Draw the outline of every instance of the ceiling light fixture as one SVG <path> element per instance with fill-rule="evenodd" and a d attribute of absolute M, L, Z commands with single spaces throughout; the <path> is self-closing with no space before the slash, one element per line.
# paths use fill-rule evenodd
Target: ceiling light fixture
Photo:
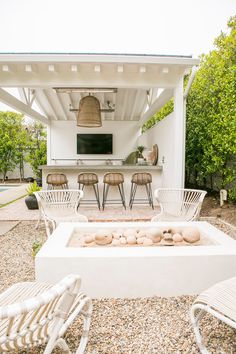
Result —
<path fill-rule="evenodd" d="M 117 88 L 96 88 L 78 87 L 54 87 L 53 89 L 58 93 L 69 93 L 73 92 L 84 93 L 117 93 Z"/>
<path fill-rule="evenodd" d="M 101 127 L 102 125 L 101 114 L 100 103 L 98 99 L 95 97 L 90 95 L 84 97 L 80 100 L 77 118 L 77 126 L 84 127 L 88 127 L 92 128 L 97 127 Z"/>

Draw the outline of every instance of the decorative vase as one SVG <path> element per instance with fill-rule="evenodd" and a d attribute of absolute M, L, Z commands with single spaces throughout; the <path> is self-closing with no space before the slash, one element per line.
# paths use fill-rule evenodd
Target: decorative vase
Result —
<path fill-rule="evenodd" d="M 39 209 L 37 200 L 35 196 L 36 195 L 28 195 L 25 199 L 25 203 L 28 209 L 31 210 Z"/>

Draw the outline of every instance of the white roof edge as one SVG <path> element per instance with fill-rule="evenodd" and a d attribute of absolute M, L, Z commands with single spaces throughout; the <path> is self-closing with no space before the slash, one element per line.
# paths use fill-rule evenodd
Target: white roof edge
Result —
<path fill-rule="evenodd" d="M 23 62 L 30 62 L 41 63 L 45 62 L 62 63 L 104 63 L 141 64 L 146 64 L 183 65 L 190 66 L 199 65 L 200 59 L 187 56 L 173 56 L 143 55 L 126 55 L 118 54 L 114 55 L 110 54 L 106 55 L 107 54 L 39 54 L 25 53 L 21 54 L 17 53 L 0 53 L 0 62 L 18 63 Z"/>

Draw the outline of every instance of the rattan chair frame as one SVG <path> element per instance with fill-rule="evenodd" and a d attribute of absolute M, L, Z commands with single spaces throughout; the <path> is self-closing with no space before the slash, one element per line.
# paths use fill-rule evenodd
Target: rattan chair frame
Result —
<path fill-rule="evenodd" d="M 154 195 L 157 200 L 159 204 L 161 209 L 160 213 L 152 218 L 152 221 L 189 221 L 198 220 L 203 201 L 205 196 L 207 192 L 202 190 L 191 189 L 171 188 L 160 188 L 155 190 Z"/>
<path fill-rule="evenodd" d="M 236 329 L 236 277 L 234 277 L 218 283 L 203 292 L 197 297 L 192 306 L 190 312 L 190 317 L 193 327 L 197 344 L 201 353 L 204 354 L 210 354 L 205 345 L 202 338 L 199 326 L 200 321 L 207 312 L 221 321 L 235 329 Z"/>
<path fill-rule="evenodd" d="M 78 208 L 80 201 L 83 196 L 83 191 L 79 190 L 70 190 L 63 189 L 59 190 L 54 190 L 40 191 L 34 193 L 37 199 L 39 207 L 39 211 L 42 216 L 45 223 L 46 231 L 48 238 L 60 222 L 68 222 L 75 221 L 86 222 L 88 221 L 87 217 L 78 213 Z"/>
<path fill-rule="evenodd" d="M 23 349 L 27 351 L 31 348 L 40 345 L 45 345 L 44 354 L 50 354 L 54 347 L 58 346 L 68 353 L 71 353 L 68 345 L 63 337 L 67 329 L 73 322 L 78 315 L 82 315 L 83 319 L 83 330 L 81 338 L 76 354 L 83 354 L 87 345 L 92 309 L 92 304 L 91 299 L 84 294 L 79 292 L 80 288 L 81 280 L 78 275 L 68 275 L 57 284 L 53 285 L 37 282 L 17 283 L 8 289 L 0 295 L 0 353 L 15 352 Z"/>

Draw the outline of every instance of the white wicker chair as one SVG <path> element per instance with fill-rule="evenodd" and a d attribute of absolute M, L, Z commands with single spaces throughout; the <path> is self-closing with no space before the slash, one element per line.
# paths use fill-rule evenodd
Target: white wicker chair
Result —
<path fill-rule="evenodd" d="M 157 215 L 153 217 L 151 221 L 192 221 L 198 219 L 200 212 L 203 200 L 207 192 L 200 190 L 165 188 L 161 188 L 154 191 L 154 195 L 159 203 L 161 208 L 161 212 Z"/>
<path fill-rule="evenodd" d="M 80 200 L 83 196 L 83 191 L 79 190 L 70 190 L 62 189 L 60 190 L 51 190 L 36 192 L 34 193 L 37 199 L 39 207 L 39 211 L 43 218 L 45 222 L 47 236 L 50 236 L 52 232 L 60 222 L 66 222 L 79 221 L 86 222 L 88 221 L 87 217 L 78 213 L 78 208 Z"/>
<path fill-rule="evenodd" d="M 83 318 L 83 330 L 79 346 L 76 352 L 78 354 L 83 354 L 88 340 L 88 335 L 92 310 L 92 306 L 91 299 L 79 291 L 81 281 L 79 276 L 75 275 L 69 275 L 55 285 L 51 285 L 37 282 L 17 283 L 8 289 L 0 295 L 0 353 L 17 352 L 21 349 L 28 352 L 29 348 L 46 344 L 44 354 L 50 354 L 54 347 L 58 346 L 68 353 L 71 353 L 65 340 L 62 338 L 67 329 L 78 315 L 81 314 Z"/>
<path fill-rule="evenodd" d="M 192 322 L 197 343 L 201 353 L 206 354 L 210 354 L 206 347 L 203 343 L 199 328 L 199 322 L 205 313 L 208 313 L 235 329 L 236 329 L 236 277 L 223 281 L 218 283 L 201 293 L 196 299 L 191 309 L 191 322 Z"/>

